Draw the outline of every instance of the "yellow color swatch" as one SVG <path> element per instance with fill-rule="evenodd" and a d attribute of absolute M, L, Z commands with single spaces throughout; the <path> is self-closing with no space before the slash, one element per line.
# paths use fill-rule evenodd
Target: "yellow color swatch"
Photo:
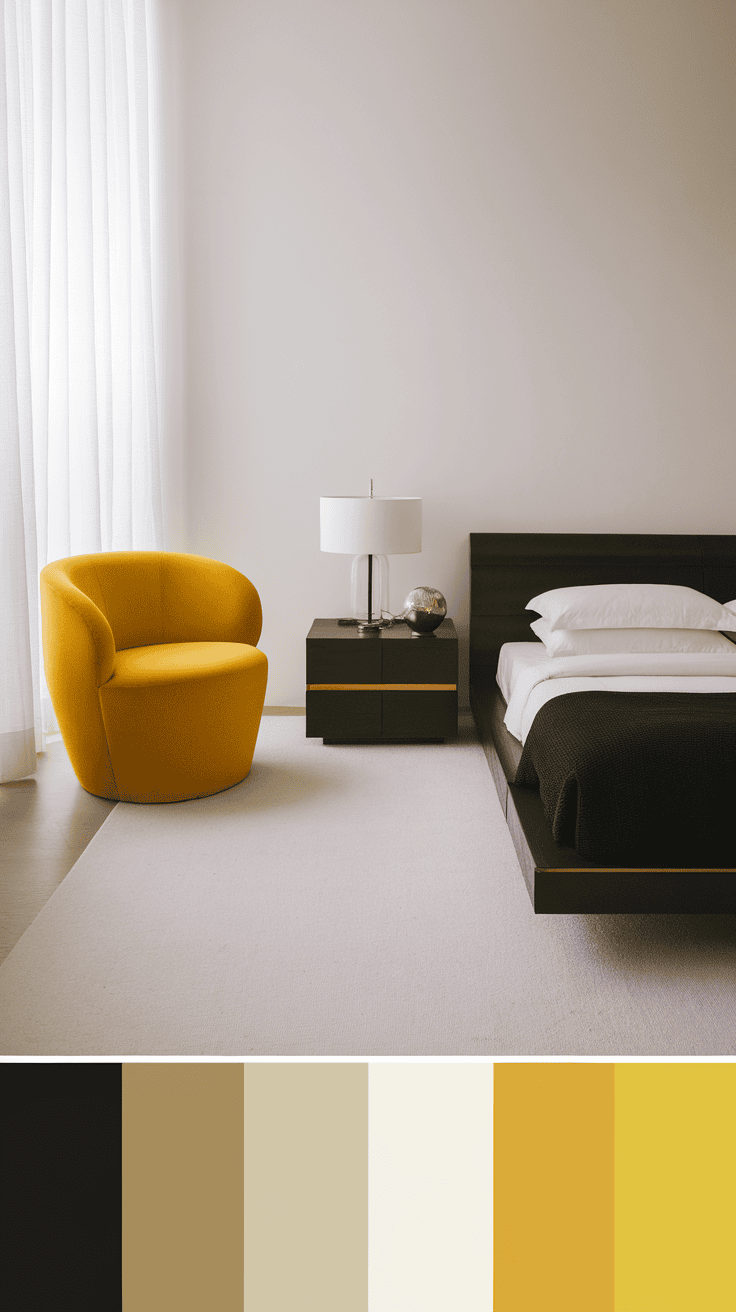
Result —
<path fill-rule="evenodd" d="M 613 1109 L 614 1083 L 613 1064 L 538 1063 L 528 1064 L 507 1063 L 494 1065 L 494 1312 L 613 1312 Z"/>
<path fill-rule="evenodd" d="M 736 1242 L 736 1063 L 634 1064 L 615 1066 L 615 1312 L 734 1312 L 736 1301 L 734 1250 Z"/>

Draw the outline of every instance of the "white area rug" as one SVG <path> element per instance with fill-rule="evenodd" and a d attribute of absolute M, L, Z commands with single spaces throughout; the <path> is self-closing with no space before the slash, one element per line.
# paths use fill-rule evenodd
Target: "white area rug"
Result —
<path fill-rule="evenodd" d="M 9 1055 L 620 1055 L 733 1054 L 736 1050 L 736 916 L 534 916 L 483 754 L 469 725 L 456 745 L 336 747 L 305 739 L 302 717 L 267 717 L 263 721 L 251 775 L 240 786 L 211 798 L 165 806 L 118 805 L 0 969 L 0 1052 Z"/>

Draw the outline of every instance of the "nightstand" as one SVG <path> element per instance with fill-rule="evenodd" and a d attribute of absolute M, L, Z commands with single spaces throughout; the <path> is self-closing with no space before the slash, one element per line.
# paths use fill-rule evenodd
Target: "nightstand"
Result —
<path fill-rule="evenodd" d="M 325 742 L 374 741 L 439 741 L 457 734 L 457 710 L 458 638 L 453 621 L 446 618 L 432 635 L 415 637 L 403 622 L 364 636 L 353 626 L 339 626 L 335 619 L 315 619 L 307 638 L 306 737 L 321 737 Z"/>

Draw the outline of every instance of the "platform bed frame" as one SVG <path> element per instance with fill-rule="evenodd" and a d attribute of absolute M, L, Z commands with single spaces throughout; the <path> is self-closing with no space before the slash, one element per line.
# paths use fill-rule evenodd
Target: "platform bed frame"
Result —
<path fill-rule="evenodd" d="M 645 582 L 679 584 L 695 588 L 725 604 L 736 596 L 736 536 L 471 533 L 470 538 L 471 596 L 470 641 L 470 703 L 534 910 L 538 913 L 589 913 L 736 912 L 736 866 L 720 869 L 696 868 L 600 866 L 555 842 L 537 791 L 512 784 L 513 768 L 509 750 L 510 738 L 502 723 L 504 702 L 495 680 L 500 648 L 505 642 L 534 640 L 528 625 L 536 616 L 524 608 L 531 597 L 552 588 L 596 583 Z"/>

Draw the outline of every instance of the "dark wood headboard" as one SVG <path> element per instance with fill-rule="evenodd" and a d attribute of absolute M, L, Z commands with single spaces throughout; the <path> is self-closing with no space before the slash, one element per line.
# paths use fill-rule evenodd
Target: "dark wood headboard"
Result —
<path fill-rule="evenodd" d="M 471 612 L 470 617 L 470 665 L 496 669 L 500 647 L 506 642 L 535 640 L 528 624 L 538 616 L 524 608 L 533 596 L 556 587 L 606 583 L 668 583 L 689 586 L 723 603 L 736 599 L 736 535 L 707 536 L 684 535 L 526 533 L 470 533 Z"/>

